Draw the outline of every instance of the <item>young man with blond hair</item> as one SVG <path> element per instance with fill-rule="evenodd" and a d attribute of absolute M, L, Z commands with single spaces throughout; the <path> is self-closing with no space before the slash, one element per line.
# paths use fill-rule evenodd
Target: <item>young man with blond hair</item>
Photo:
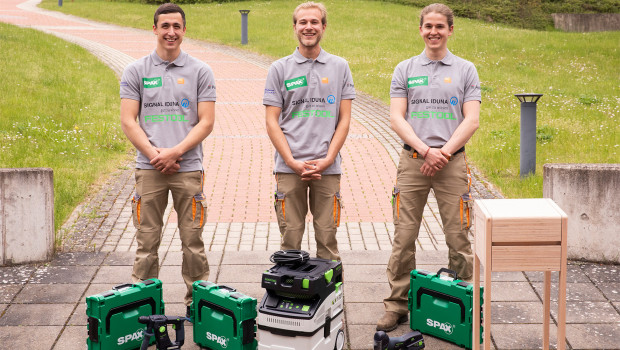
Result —
<path fill-rule="evenodd" d="M 300 249 L 305 227 L 305 219 L 309 208 L 312 213 L 317 245 L 317 257 L 336 260 L 340 259 L 335 233 L 340 220 L 340 178 L 342 173 L 340 152 L 349 130 L 352 101 L 355 97 L 355 90 L 348 63 L 342 58 L 330 54 L 321 48 L 320 43 L 327 26 L 327 11 L 322 3 L 306 2 L 298 6 L 293 13 L 293 29 L 299 44 L 294 53 L 273 63 L 269 70 L 264 93 L 263 103 L 266 108 L 266 126 L 269 137 L 276 150 L 274 172 L 276 180 L 275 208 L 282 237 L 281 249 Z"/>
<path fill-rule="evenodd" d="M 177 5 L 168 3 L 160 6 L 154 14 L 153 32 L 157 37 L 156 49 L 150 54 L 132 63 L 125 69 L 120 86 L 122 130 L 137 149 L 136 172 L 136 190 L 132 203 L 134 225 L 137 229 L 136 238 L 138 244 L 132 275 L 133 282 L 158 277 L 159 269 L 158 249 L 160 245 L 164 212 L 171 191 L 178 218 L 179 235 L 182 242 L 183 259 L 181 272 L 187 288 L 184 301 L 188 308 L 192 300 L 192 283 L 197 280 L 208 280 L 209 268 L 202 238 L 203 227 L 206 220 L 206 199 L 203 193 L 203 159 L 202 142 L 211 132 L 214 126 L 216 93 L 214 76 L 209 66 L 183 52 L 180 47 L 186 31 L 184 11 Z"/>
<path fill-rule="evenodd" d="M 395 229 L 392 253 L 386 271 L 392 294 L 384 300 L 386 312 L 377 324 L 377 330 L 390 331 L 407 320 L 410 273 L 416 267 L 415 256 L 415 247 L 424 209 L 430 189 L 434 191 L 442 220 L 446 243 L 449 249 L 449 268 L 457 273 L 460 279 L 471 280 L 473 259 L 468 233 L 470 221 L 468 206 L 471 200 L 469 190 L 469 175 L 465 155 L 465 145 L 478 128 L 481 98 L 478 74 L 473 64 L 452 54 L 447 47 L 448 39 L 453 33 L 453 14 L 449 7 L 442 4 L 432 4 L 422 9 L 419 32 L 426 46 L 422 53 L 398 64 L 394 72 L 390 90 L 391 98 L 390 115 L 392 129 L 403 139 L 404 147 L 399 162 L 396 185 L 393 192 L 393 212 Z"/>

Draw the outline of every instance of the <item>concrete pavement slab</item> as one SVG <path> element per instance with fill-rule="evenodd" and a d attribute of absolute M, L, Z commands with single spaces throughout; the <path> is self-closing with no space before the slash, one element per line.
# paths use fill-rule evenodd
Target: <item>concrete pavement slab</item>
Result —
<path fill-rule="evenodd" d="M 5 284 L 24 284 L 30 280 L 33 274 L 36 269 L 36 265 L 22 265 L 20 266 L 0 267 L 0 283 Z"/>
<path fill-rule="evenodd" d="M 13 301 L 13 303 L 45 304 L 66 303 L 77 303 L 87 288 L 87 284 L 27 284 L 16 297 Z"/>
<path fill-rule="evenodd" d="M 86 312 L 87 306 L 85 302 L 80 302 L 75 309 L 68 322 L 67 323 L 68 326 L 80 326 L 85 328 L 87 324 L 88 318 L 86 314 Z"/>
<path fill-rule="evenodd" d="M 344 288 L 345 298 L 347 303 L 382 303 L 385 297 L 389 296 L 390 292 L 389 284 L 386 281 L 369 283 L 361 282 L 352 282 L 345 278 Z"/>
<path fill-rule="evenodd" d="M 0 284 L 0 303 L 8 303 L 12 301 L 13 299 L 17 294 L 23 287 L 23 285 L 19 284 Z"/>
<path fill-rule="evenodd" d="M 581 264 L 575 264 L 571 262 L 567 266 L 567 281 L 575 283 L 586 283 L 591 282 L 587 275 L 585 274 Z M 544 273 L 540 271 L 526 271 L 525 273 L 529 281 L 534 282 L 544 282 Z M 551 274 L 551 282 L 557 282 L 559 274 L 558 272 L 552 271 Z"/>
<path fill-rule="evenodd" d="M 567 339 L 573 349 L 618 349 L 618 339 L 620 339 L 620 323 L 614 324 L 567 324 Z"/>
<path fill-rule="evenodd" d="M 543 320 L 543 304 L 540 302 L 492 302 L 491 307 L 492 307 L 491 316 L 492 324 L 499 324 L 538 323 L 542 324 Z"/>
<path fill-rule="evenodd" d="M 31 280 L 29 283 L 44 284 L 58 283 L 65 284 L 76 284 L 89 283 L 99 266 L 41 266 L 35 271 Z"/>
<path fill-rule="evenodd" d="M 221 264 L 224 265 L 244 265 L 265 264 L 269 264 L 273 265 L 270 261 L 270 256 L 275 252 L 269 251 L 253 251 L 251 252 L 224 252 L 222 257 Z"/>
<path fill-rule="evenodd" d="M 618 282 L 620 274 L 620 265 L 610 265 L 588 264 L 583 264 L 582 268 L 586 273 L 591 280 L 596 283 L 611 283 Z"/>
<path fill-rule="evenodd" d="M 377 321 L 383 314 L 385 310 L 383 303 L 375 302 L 357 302 L 350 300 L 350 294 L 345 291 L 346 295 L 345 296 L 346 301 L 345 308 L 345 313 L 348 317 L 347 325 L 376 325 Z"/>
<path fill-rule="evenodd" d="M 604 301 L 608 300 L 600 290 L 592 283 L 567 283 L 567 288 L 566 301 Z M 551 300 L 557 301 L 558 297 L 558 287 L 557 283 L 551 283 Z M 532 283 L 533 286 L 536 292 L 542 297 L 544 292 L 544 287 L 543 283 Z"/>
<path fill-rule="evenodd" d="M 599 283 L 595 285 L 602 291 L 602 292 L 607 299 L 612 301 L 619 302 L 620 302 L 620 283 Z"/>
<path fill-rule="evenodd" d="M 47 350 L 51 349 L 63 327 L 61 326 L 30 326 L 26 327 L 20 326 L 5 326 L 0 328 L 0 344 L 8 344 L 10 349 L 31 350 Z"/>
<path fill-rule="evenodd" d="M 267 265 L 263 264 L 261 265 L 257 264 L 255 265 L 222 265 L 220 268 L 220 272 L 215 282 L 219 284 L 233 284 L 236 282 L 251 282 L 261 284 L 262 273 L 274 265 L 272 264 Z"/>
<path fill-rule="evenodd" d="M 187 291 L 187 287 L 184 283 L 180 283 L 174 284 L 170 283 L 165 285 L 163 288 L 162 286 L 164 303 L 183 303 L 185 295 Z"/>
<path fill-rule="evenodd" d="M 538 301 L 540 300 L 529 283 L 525 282 L 497 282 L 493 281 L 491 289 L 491 301 Z"/>
<path fill-rule="evenodd" d="M 72 312 L 75 304 L 13 304 L 8 308 L 0 319 L 0 326 L 61 326 L 65 324 Z"/>
<path fill-rule="evenodd" d="M 568 301 L 566 309 L 566 323 L 588 323 L 592 324 L 603 323 L 613 323 L 620 324 L 620 313 L 613 306 L 610 302 L 572 301 Z M 551 302 L 551 314 L 557 319 L 557 302 Z"/>
<path fill-rule="evenodd" d="M 105 253 L 81 252 L 69 252 L 57 254 L 54 258 L 50 263 L 51 266 L 97 266 L 101 265 L 107 254 Z"/>
<path fill-rule="evenodd" d="M 543 343 L 542 339 L 543 332 L 542 324 L 491 324 L 492 339 L 497 349 L 506 350 L 520 350 L 541 349 Z M 557 349 L 557 328 L 554 324 L 550 324 L 550 348 Z"/>
<path fill-rule="evenodd" d="M 131 272 L 132 274 L 132 266 L 101 266 L 97 272 L 92 280 L 92 283 L 97 284 L 115 284 L 115 285 L 128 283 L 132 283 Z"/>
<path fill-rule="evenodd" d="M 54 349 L 71 350 L 82 350 L 86 348 L 87 340 L 88 336 L 86 326 L 67 326 L 63 329 L 62 333 L 55 346 Z"/>
<path fill-rule="evenodd" d="M 133 266 L 135 258 L 135 253 L 131 252 L 109 252 L 102 265 L 117 266 Z"/>

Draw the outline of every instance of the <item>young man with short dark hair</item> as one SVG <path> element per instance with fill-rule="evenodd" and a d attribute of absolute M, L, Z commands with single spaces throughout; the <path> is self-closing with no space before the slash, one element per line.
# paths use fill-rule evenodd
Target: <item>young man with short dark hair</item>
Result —
<path fill-rule="evenodd" d="M 207 280 L 209 276 L 209 267 L 202 238 L 203 227 L 206 220 L 206 200 L 203 190 L 203 160 L 202 141 L 211 133 L 214 124 L 216 92 L 214 76 L 209 66 L 183 52 L 180 47 L 186 31 L 184 11 L 177 5 L 169 3 L 160 6 L 154 14 L 153 32 L 157 37 L 157 45 L 152 53 L 132 63 L 125 69 L 120 86 L 122 130 L 137 149 L 136 172 L 136 190 L 132 203 L 134 225 L 137 229 L 136 238 L 138 244 L 132 275 L 133 282 L 158 277 L 159 269 L 158 249 L 161 239 L 164 212 L 171 191 L 178 218 L 178 226 L 183 252 L 182 275 L 187 288 L 184 300 L 189 309 L 192 299 L 192 283 L 197 280 Z"/>

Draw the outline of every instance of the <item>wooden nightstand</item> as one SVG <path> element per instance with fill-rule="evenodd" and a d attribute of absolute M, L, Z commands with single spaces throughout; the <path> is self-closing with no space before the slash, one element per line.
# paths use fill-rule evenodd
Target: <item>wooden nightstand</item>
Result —
<path fill-rule="evenodd" d="M 543 349 L 549 349 L 550 299 L 551 271 L 559 271 L 558 302 L 558 327 L 557 332 L 558 350 L 565 350 L 566 293 L 567 239 L 567 215 L 550 199 L 501 199 L 475 200 L 474 205 L 474 269 L 473 324 L 480 324 L 479 288 L 480 284 L 480 263 L 484 265 L 484 343 L 484 350 L 490 350 L 491 310 L 491 271 L 544 271 L 543 322 Z M 473 326 L 473 339 L 480 339 L 479 327 Z M 480 344 L 474 340 L 473 349 L 480 350 Z"/>

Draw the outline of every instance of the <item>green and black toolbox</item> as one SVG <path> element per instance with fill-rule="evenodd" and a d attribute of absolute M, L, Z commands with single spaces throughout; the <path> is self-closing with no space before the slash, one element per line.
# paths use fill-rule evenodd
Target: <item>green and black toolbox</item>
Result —
<path fill-rule="evenodd" d="M 473 297 L 473 284 L 458 279 L 456 272 L 442 267 L 436 274 L 422 270 L 413 270 L 410 275 L 410 289 L 408 297 L 408 303 L 410 314 L 410 328 L 442 339 L 451 342 L 468 349 L 472 349 Z M 480 287 L 480 305 L 482 305 L 483 297 L 482 287 Z M 478 341 L 482 342 L 482 325 L 479 325 L 481 337 Z M 452 276 L 442 275 L 444 272 Z"/>
<path fill-rule="evenodd" d="M 161 280 L 152 278 L 135 284 L 124 284 L 115 287 L 111 290 L 98 294 L 86 297 L 88 324 L 88 333 L 87 344 L 89 350 L 128 349 L 140 349 L 146 326 L 138 322 L 139 316 L 148 316 L 158 314 L 164 314 L 164 306 Z M 151 344 L 155 341 L 153 337 Z"/>
<path fill-rule="evenodd" d="M 256 331 L 257 303 L 256 299 L 238 292 L 233 288 L 224 285 L 220 285 L 207 281 L 194 281 L 193 286 L 193 300 L 190 311 L 193 322 L 193 332 L 194 342 L 202 348 L 213 350 L 225 349 L 230 350 L 237 350 L 256 349 L 257 343 L 255 336 Z"/>

